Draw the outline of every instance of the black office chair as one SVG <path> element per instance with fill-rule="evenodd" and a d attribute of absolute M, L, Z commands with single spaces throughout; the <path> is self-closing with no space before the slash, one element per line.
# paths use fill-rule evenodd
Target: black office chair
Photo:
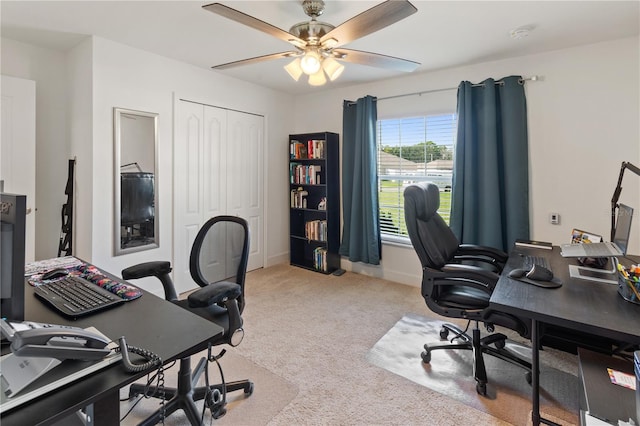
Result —
<path fill-rule="evenodd" d="M 440 339 L 446 340 L 450 332 L 454 335 L 449 344 L 435 345 L 424 344 L 423 363 L 431 362 L 431 351 L 438 349 L 459 349 L 472 350 L 474 361 L 473 371 L 477 393 L 486 395 L 487 376 L 482 354 L 488 354 L 525 368 L 527 381 L 531 383 L 531 363 L 507 349 L 504 334 L 494 332 L 495 324 L 514 330 L 524 337 L 529 337 L 531 322 L 490 308 L 489 299 L 508 256 L 503 252 L 494 248 L 465 244 L 461 244 L 437 211 L 440 203 L 439 189 L 434 183 L 425 182 L 408 186 L 404 192 L 405 221 L 410 239 L 423 267 L 422 293 L 427 305 L 434 312 L 445 317 L 465 319 L 476 323 L 471 336 L 454 324 L 444 324 L 440 332 Z M 483 322 L 490 335 L 480 338 L 479 322 Z"/>
<path fill-rule="evenodd" d="M 179 300 L 174 286 L 170 277 L 171 267 L 169 262 L 148 262 L 130 267 L 122 271 L 122 277 L 127 280 L 153 276 L 157 277 L 163 285 L 166 299 L 224 328 L 223 336 L 210 342 L 212 346 L 225 344 L 236 346 L 241 342 L 244 334 L 241 314 L 245 306 L 244 286 L 249 247 L 249 232 L 247 223 L 244 219 L 233 216 L 219 216 L 208 220 L 201 228 L 194 241 L 190 256 L 190 272 L 193 279 L 201 288 L 190 293 L 186 299 Z M 218 418 L 226 413 L 226 393 L 242 389 L 247 397 L 253 392 L 253 383 L 248 380 L 237 381 L 202 387 L 195 386 L 207 365 L 207 357 L 202 357 L 192 372 L 190 356 L 180 359 L 180 370 L 178 374 L 178 387 L 174 389 L 164 388 L 166 404 L 144 421 L 141 425 L 153 425 L 180 408 L 184 411 L 192 425 L 200 425 L 202 421 L 202 414 L 198 412 L 195 401 L 204 400 L 205 407 L 210 409 L 214 418 Z M 141 384 L 133 384 L 130 388 L 130 399 L 141 394 L 161 397 L 157 387 L 149 388 Z M 224 351 L 218 356 L 209 358 L 209 361 L 220 359 Z"/>

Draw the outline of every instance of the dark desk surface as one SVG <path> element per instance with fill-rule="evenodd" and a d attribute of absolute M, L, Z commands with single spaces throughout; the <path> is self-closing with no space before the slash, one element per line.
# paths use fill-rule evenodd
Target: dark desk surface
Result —
<path fill-rule="evenodd" d="M 625 301 L 617 292 L 617 285 L 570 278 L 568 265 L 577 264 L 575 259 L 563 258 L 558 247 L 554 247 L 552 251 L 537 249 L 518 249 L 512 253 L 492 295 L 490 303 L 498 309 L 518 315 L 528 317 L 547 324 L 561 326 L 631 343 L 640 343 L 640 305 Z M 521 253 L 547 257 L 554 274 L 563 280 L 563 286 L 556 289 L 547 289 L 513 280 L 507 276 L 508 272 L 522 266 Z"/>
<path fill-rule="evenodd" d="M 93 326 L 112 339 L 116 339 L 124 335 L 129 345 L 146 349 L 158 355 L 165 362 L 185 356 L 195 350 L 206 349 L 208 341 L 222 333 L 222 328 L 165 300 L 147 292 L 140 298 L 106 311 L 73 321 L 67 320 L 48 308 L 36 298 L 32 287 L 28 285 L 25 291 L 25 320 L 57 324 L 67 324 L 83 328 Z M 3 426 L 35 424 L 45 421 L 56 421 L 77 410 L 91 404 L 146 375 L 146 373 L 130 374 L 125 371 L 121 363 L 117 363 L 66 387 L 35 399 L 6 413 L 2 413 L 0 421 Z"/>

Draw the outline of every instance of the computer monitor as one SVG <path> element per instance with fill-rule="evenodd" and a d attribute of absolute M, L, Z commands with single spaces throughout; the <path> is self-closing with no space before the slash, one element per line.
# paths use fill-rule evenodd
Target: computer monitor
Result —
<path fill-rule="evenodd" d="M 631 225 L 634 209 L 621 203 L 620 202 L 616 219 L 616 224 L 613 242 L 618 246 L 625 255 L 627 254 L 628 245 L 630 236 Z"/>
<path fill-rule="evenodd" d="M 1 229 L 0 246 L 0 315 L 4 318 L 15 321 L 24 321 L 24 293 L 25 249 L 26 205 L 26 195 L 0 193 L 0 225 Z"/>

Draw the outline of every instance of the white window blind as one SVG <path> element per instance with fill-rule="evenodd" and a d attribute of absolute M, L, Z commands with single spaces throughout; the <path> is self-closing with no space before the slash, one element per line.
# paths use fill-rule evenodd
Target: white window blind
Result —
<path fill-rule="evenodd" d="M 430 181 L 439 186 L 441 193 L 439 214 L 448 222 L 449 218 L 453 167 L 453 158 L 457 124 L 456 114 L 439 114 L 426 116 L 379 120 L 377 124 L 378 146 L 378 184 L 381 231 L 383 240 L 409 243 L 404 217 L 404 205 L 403 192 L 405 187 L 414 182 Z"/>

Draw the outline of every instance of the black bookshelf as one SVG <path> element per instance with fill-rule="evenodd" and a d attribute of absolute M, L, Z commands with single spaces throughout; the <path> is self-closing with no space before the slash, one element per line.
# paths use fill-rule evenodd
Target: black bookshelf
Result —
<path fill-rule="evenodd" d="M 339 134 L 327 132 L 319 133 L 294 134 L 289 136 L 289 172 L 290 194 L 290 264 L 296 266 L 328 274 L 340 269 L 339 242 L 340 224 L 339 171 Z"/>

